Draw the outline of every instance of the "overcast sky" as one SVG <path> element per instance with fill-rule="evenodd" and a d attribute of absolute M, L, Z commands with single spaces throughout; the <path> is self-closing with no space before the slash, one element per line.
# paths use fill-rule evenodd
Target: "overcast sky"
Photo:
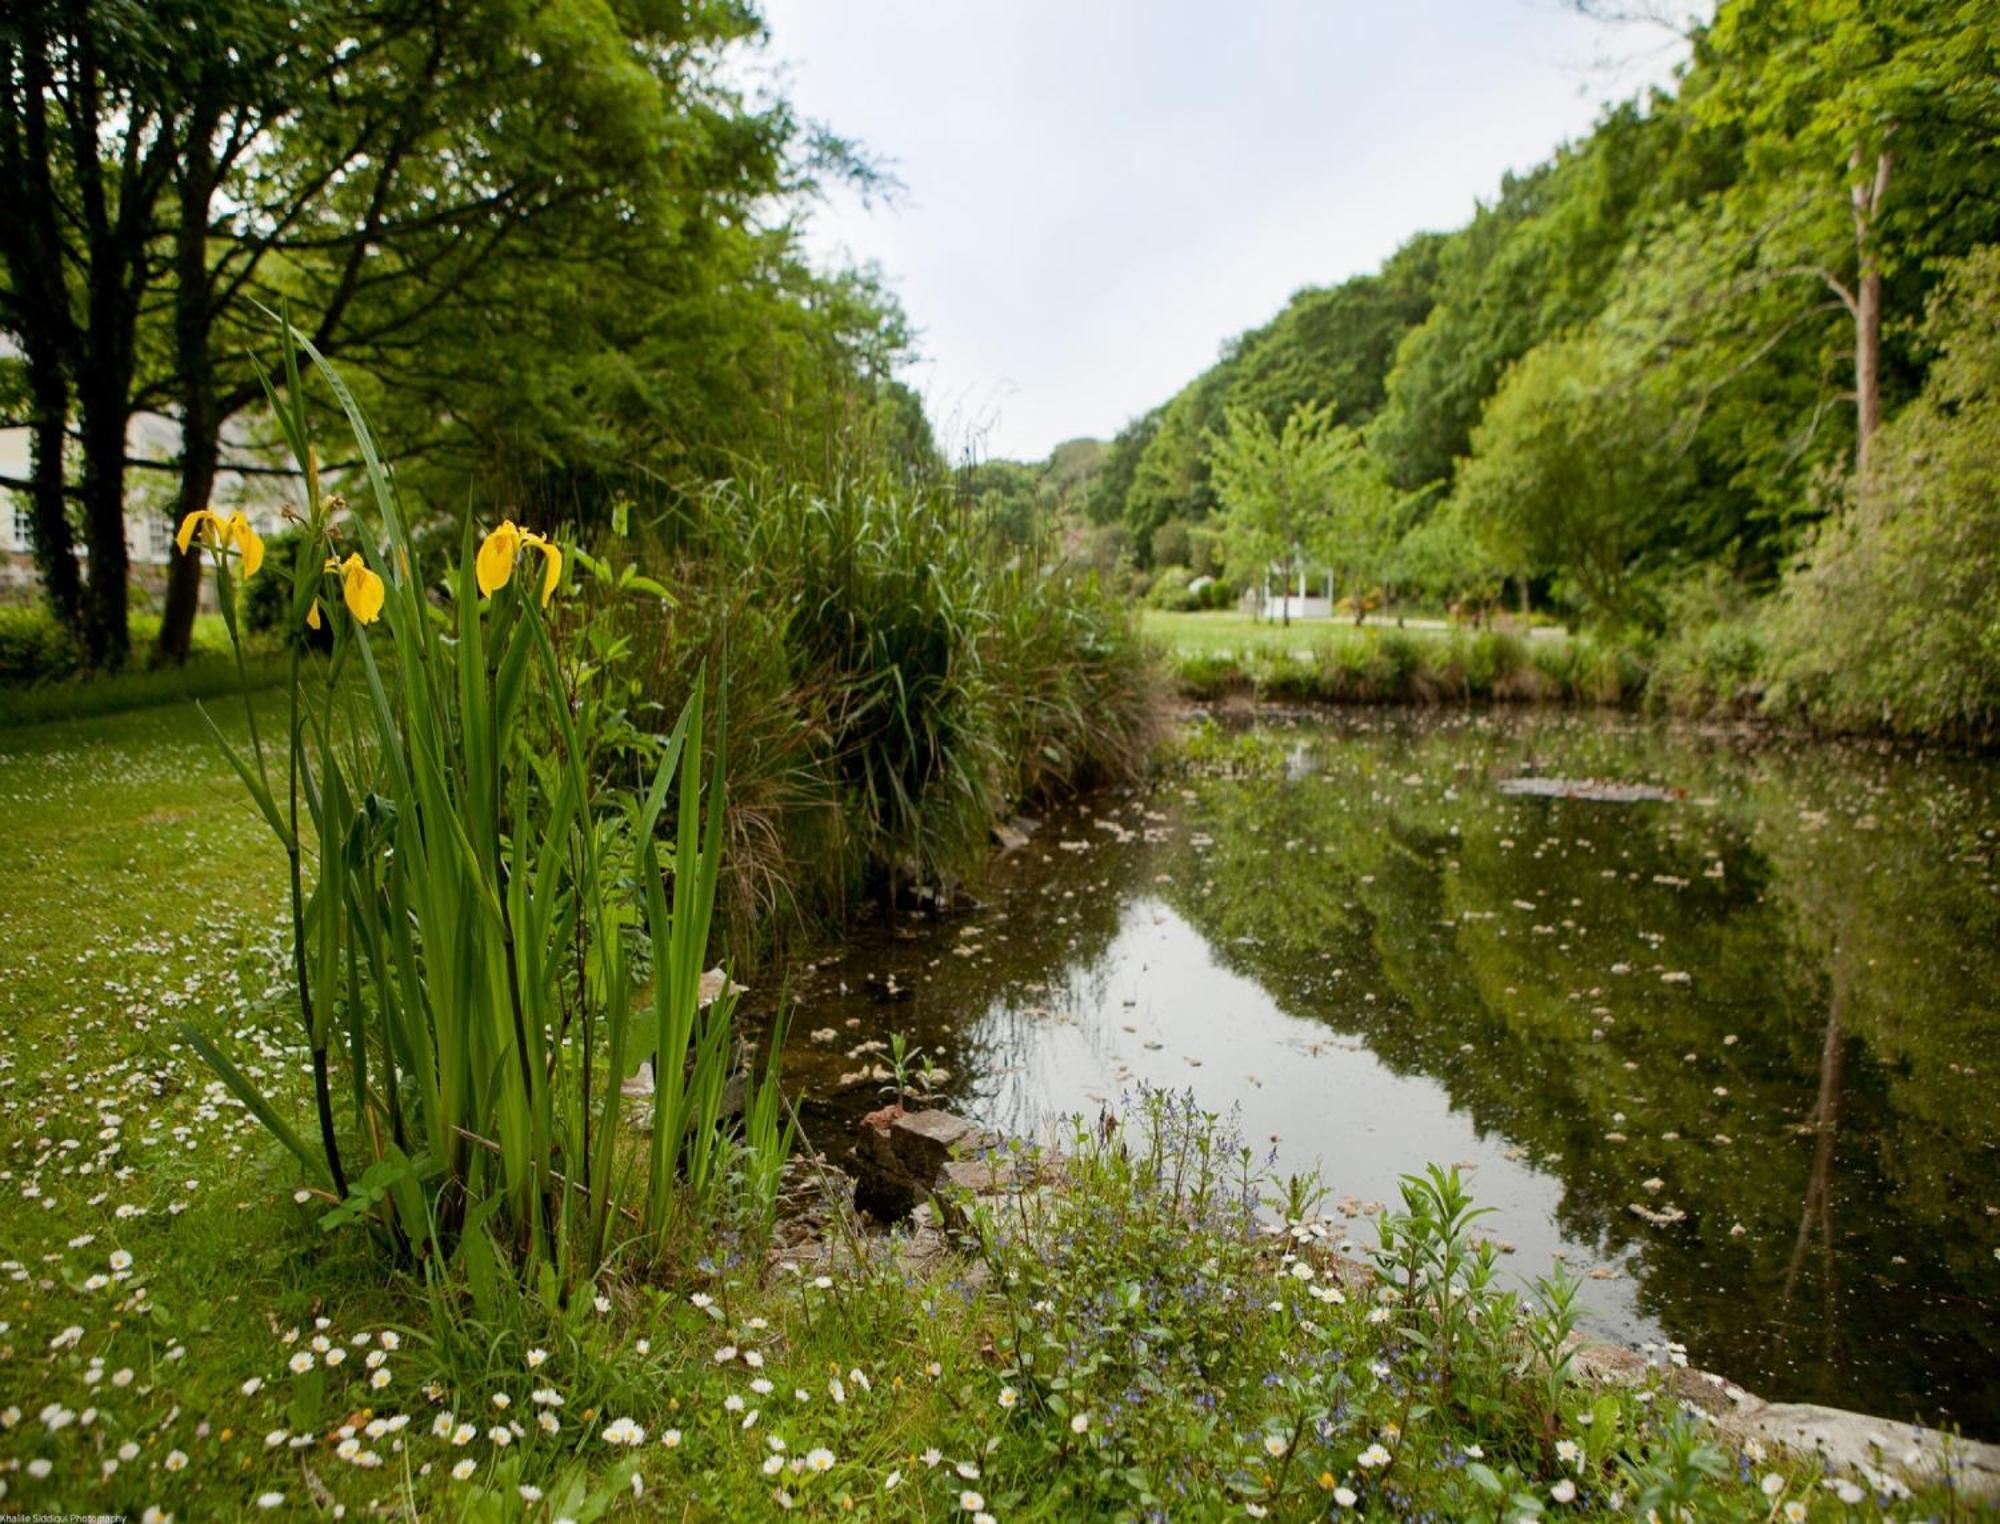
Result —
<path fill-rule="evenodd" d="M 1038 458 L 1067 437 L 1110 434 L 1207 367 L 1226 338 L 1267 320 L 1294 290 L 1370 270 L 1414 231 L 1458 226 L 1510 169 L 1525 169 L 1589 129 L 1601 102 L 1668 78 L 1681 53 L 1659 31 L 1603 26 L 1552 0 L 899 0 L 765 0 L 772 40 L 765 59 L 798 107 L 886 161 L 905 188 L 891 204 L 865 208 L 843 193 L 819 210 L 811 237 L 818 252 L 880 263 L 920 332 L 921 359 L 905 377 L 922 392 L 947 446 L 989 457 Z"/>

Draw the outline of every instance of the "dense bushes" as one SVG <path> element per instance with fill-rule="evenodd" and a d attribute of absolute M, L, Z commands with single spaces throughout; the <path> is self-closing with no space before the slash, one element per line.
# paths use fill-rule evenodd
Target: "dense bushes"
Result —
<path fill-rule="evenodd" d="M 1929 315 L 1928 332 L 1941 351 L 1920 398 L 1882 430 L 1871 467 L 1844 512 L 1822 528 L 1770 619 L 1776 705 L 1825 725 L 1990 741 L 2000 730 L 2000 418 L 2000 247 L 1989 247 L 1958 263 Z"/>
<path fill-rule="evenodd" d="M 0 607 L 0 686 L 19 686 L 59 680 L 74 674 L 81 665 L 82 651 L 72 637 L 57 624 L 42 604 Z"/>
<path fill-rule="evenodd" d="M 1180 564 L 1169 564 L 1158 568 L 1146 592 L 1145 601 L 1148 607 L 1175 612 L 1224 609 L 1233 605 L 1237 596 L 1234 583 L 1214 575 L 1200 576 L 1194 568 Z"/>
<path fill-rule="evenodd" d="M 85 670 L 84 652 L 73 636 L 58 625 L 43 603 L 0 607 L 0 688 L 34 686 L 61 682 L 80 676 Z M 193 655 L 203 658 L 227 658 L 229 650 L 226 632 L 218 618 L 209 616 L 197 619 L 192 640 Z M 159 613 L 135 610 L 130 617 L 134 643 L 151 641 L 158 632 Z"/>
<path fill-rule="evenodd" d="M 822 487 L 758 475 L 715 485 L 700 502 L 699 525 L 670 546 L 661 530 L 645 535 L 640 557 L 675 593 L 632 633 L 645 700 L 664 703 L 702 664 L 726 674 L 731 716 L 730 805 L 723 908 L 735 946 L 842 913 L 867 891 L 951 883 L 973 869 L 994 819 L 1013 806 L 1086 783 L 1129 775 L 1147 756 L 1155 684 L 1130 614 L 1090 573 L 1065 564 L 1040 565 L 969 527 L 946 486 L 857 472 Z"/>
<path fill-rule="evenodd" d="M 41 603 L 0 607 L 0 724 L 19 724 L 116 712 L 235 691 L 245 676 L 254 685 L 268 685 L 281 677 L 281 663 L 256 642 L 242 674 L 228 651 L 227 634 L 218 616 L 200 615 L 193 626 L 190 661 L 181 667 L 90 675 L 81 645 L 58 625 Z M 161 620 L 157 613 L 134 611 L 129 622 L 135 642 L 152 642 Z"/>
<path fill-rule="evenodd" d="M 1173 683 L 1184 697 L 1205 702 L 1236 693 L 1278 703 L 1428 703 L 1494 700 L 1617 704 L 1635 698 L 1645 685 L 1645 672 L 1636 654 L 1624 647 L 1580 639 L 1526 639 L 1505 631 L 1435 633 L 1397 629 L 1338 630 L 1319 633 L 1304 650 L 1266 643 L 1242 652 L 1208 652 L 1183 654 L 1173 660 Z"/>
<path fill-rule="evenodd" d="M 1755 713 L 1762 698 L 1769 657 L 1767 633 L 1756 602 L 1742 585 L 1712 569 L 1687 579 L 1670 594 L 1667 607 L 1668 634 L 1652 648 L 1646 698 L 1650 707 L 1685 716 L 1735 716 Z"/>

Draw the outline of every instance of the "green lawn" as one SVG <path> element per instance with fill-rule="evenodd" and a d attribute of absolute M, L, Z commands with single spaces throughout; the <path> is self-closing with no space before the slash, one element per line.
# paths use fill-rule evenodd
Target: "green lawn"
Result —
<path fill-rule="evenodd" d="M 961 1396 L 925 1373 L 933 1361 L 985 1381 L 962 1302 L 924 1314 L 910 1298 L 870 1301 L 866 1336 L 857 1336 L 852 1277 L 819 1289 L 789 1279 L 755 1293 L 726 1236 L 710 1239 L 712 1307 L 668 1289 L 621 1282 L 563 1308 L 504 1293 L 499 1307 L 459 1307 L 443 1326 L 416 1279 L 387 1275 L 380 1253 L 358 1233 L 321 1231 L 326 1202 L 302 1194 L 296 1165 L 225 1091 L 182 1038 L 183 1019 L 216 1036 L 302 1116 L 308 1088 L 285 981 L 283 858 L 191 704 L 0 732 L 0 1022 L 0 1144 L 7 1195 L 0 1233 L 0 1511 L 111 1512 L 134 1518 L 402 1516 L 489 1520 L 677 1516 L 739 1518 L 775 1511 L 767 1435 L 787 1437 L 786 1461 L 826 1447 L 838 1468 L 778 1477 L 821 1512 L 868 1493 L 934 1439 L 976 1468 L 979 1445 L 949 1417 Z M 945 1467 L 903 1495 L 938 1518 L 965 1481 Z M 745 1432 L 740 1401 L 770 1376 L 784 1383 L 757 1432 Z M 241 702 L 213 707 L 232 745 L 249 743 Z M 606 1428 L 621 1416 L 645 1426 L 643 1449 L 607 1443 Z M 261 695 L 259 722 L 268 741 L 283 720 L 276 695 Z M 733 1343 L 766 1374 L 714 1355 Z"/>
<path fill-rule="evenodd" d="M 0 605 L 0 729 L 51 720 L 74 719 L 196 699 L 231 698 L 240 688 L 236 661 L 222 618 L 213 612 L 196 616 L 188 661 L 181 667 L 154 671 L 147 664 L 160 621 L 157 613 L 137 612 L 131 620 L 133 662 L 126 670 L 103 676 L 76 676 L 77 650 L 56 632 L 45 609 L 38 605 Z M 246 653 L 252 685 L 267 686 L 283 681 L 286 662 L 271 636 L 252 635 Z"/>
<path fill-rule="evenodd" d="M 1452 628 L 1437 616 L 1412 616 L 1400 627 L 1391 619 L 1373 617 L 1358 630 L 1349 619 L 1296 621 L 1290 625 L 1258 620 L 1235 610 L 1174 612 L 1146 609 L 1139 614 L 1143 633 L 1167 646 L 1177 656 L 1214 655 L 1245 655 L 1270 649 L 1288 649 L 1298 654 L 1338 642 L 1363 638 L 1370 632 L 1399 627 L 1418 637 L 1444 637 Z M 1538 640 L 1559 632 L 1537 631 Z"/>

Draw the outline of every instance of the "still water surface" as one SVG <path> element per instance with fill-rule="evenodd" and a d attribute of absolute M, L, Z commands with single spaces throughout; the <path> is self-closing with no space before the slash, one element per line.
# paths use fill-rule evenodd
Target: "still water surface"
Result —
<path fill-rule="evenodd" d="M 1777 1399 L 1823 1401 L 2000 1436 L 2000 765 L 1862 745 L 1762 743 L 1605 717 L 1384 714 L 1209 736 L 1204 767 L 1054 815 L 977 888 L 978 909 L 868 929 L 805 979 L 788 1066 L 827 1135 L 882 1098 L 860 1044 L 901 1030 L 950 1072 L 941 1101 L 1021 1134 L 1123 1103 L 1140 1083 L 1190 1090 L 1289 1170 L 1316 1169 L 1365 1244 L 1401 1173 L 1431 1161 L 1465 1167 L 1512 1273 L 1531 1277 L 1560 1255 L 1583 1277 L 1589 1327 L 1631 1343 L 1679 1341 L 1694 1361 Z M 1496 783 L 1523 776 L 1651 783 L 1674 797 L 1640 804 L 1508 795 Z"/>

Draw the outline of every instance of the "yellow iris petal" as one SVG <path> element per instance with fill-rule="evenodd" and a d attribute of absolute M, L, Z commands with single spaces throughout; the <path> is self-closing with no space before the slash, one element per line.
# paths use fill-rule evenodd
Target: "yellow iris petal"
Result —
<path fill-rule="evenodd" d="M 350 555 L 341 567 L 341 576 L 343 599 L 356 620 L 363 624 L 374 623 L 379 617 L 385 600 L 386 590 L 382 578 L 368 568 L 360 555 L 356 553 Z"/>
<path fill-rule="evenodd" d="M 524 543 L 542 552 L 545 559 L 545 565 L 541 604 L 546 607 L 561 578 L 563 559 L 561 550 L 544 536 L 526 532 L 522 537 Z"/>
<path fill-rule="evenodd" d="M 209 509 L 191 511 L 183 518 L 176 536 L 177 549 L 184 554 L 197 529 L 207 527 L 206 541 L 211 544 L 216 543 L 215 531 L 220 522 L 215 514 Z"/>
<path fill-rule="evenodd" d="M 306 621 L 309 628 L 316 631 L 322 627 L 322 623 L 318 600 L 314 597 L 309 606 Z"/>
<path fill-rule="evenodd" d="M 477 553 L 475 563 L 476 580 L 482 594 L 489 597 L 508 583 L 522 542 L 521 530 L 509 519 L 503 522 L 486 536 Z"/>
<path fill-rule="evenodd" d="M 246 578 L 255 575 L 262 565 L 264 557 L 264 542 L 248 521 L 240 514 L 235 514 L 222 528 L 224 541 L 235 545 L 242 556 L 242 575 Z"/>

